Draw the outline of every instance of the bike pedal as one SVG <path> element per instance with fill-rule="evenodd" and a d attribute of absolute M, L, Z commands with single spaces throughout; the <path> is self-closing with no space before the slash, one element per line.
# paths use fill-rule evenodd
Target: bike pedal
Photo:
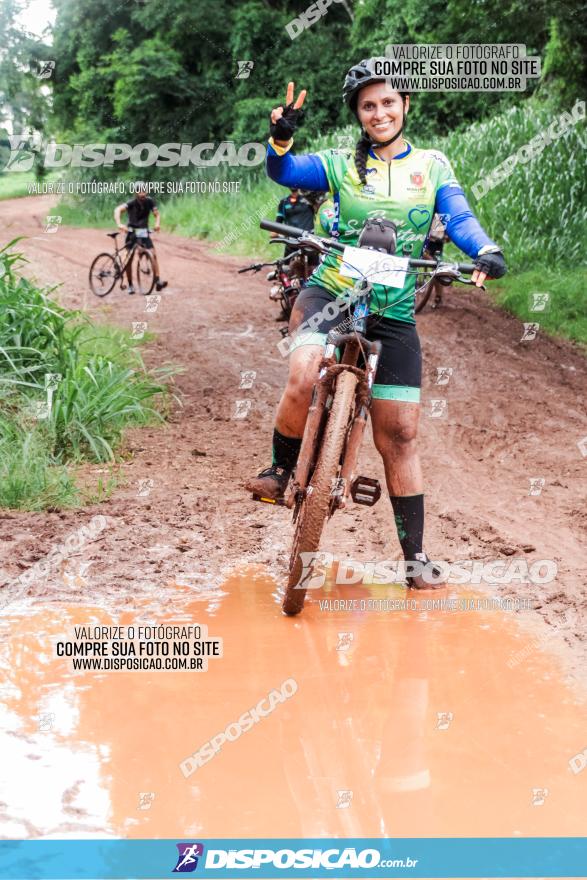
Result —
<path fill-rule="evenodd" d="M 351 496 L 354 502 L 368 506 L 372 506 L 378 501 L 381 496 L 381 486 L 379 480 L 372 478 L 362 476 L 358 476 L 353 481 L 351 485 Z"/>
<path fill-rule="evenodd" d="M 254 501 L 258 501 L 271 504 L 286 505 L 286 501 L 285 498 L 273 499 L 262 496 L 254 493 L 252 497 Z"/>

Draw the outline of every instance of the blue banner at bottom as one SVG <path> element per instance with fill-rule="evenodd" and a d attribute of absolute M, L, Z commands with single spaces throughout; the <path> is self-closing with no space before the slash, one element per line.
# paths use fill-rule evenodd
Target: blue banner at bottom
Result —
<path fill-rule="evenodd" d="M 113 840 L 70 840 L 0 841 L 0 879 L 9 880 L 131 880 L 173 878 L 180 874 L 190 874 L 195 878 L 313 878 L 434 878 L 464 878 L 587 877 L 587 838 L 554 837 L 550 838 L 462 838 L 342 839 L 338 838 L 290 839 Z"/>

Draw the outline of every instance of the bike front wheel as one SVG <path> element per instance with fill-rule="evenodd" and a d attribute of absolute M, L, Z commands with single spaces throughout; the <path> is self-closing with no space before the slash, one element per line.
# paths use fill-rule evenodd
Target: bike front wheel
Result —
<path fill-rule="evenodd" d="M 315 470 L 299 510 L 290 562 L 290 572 L 283 604 L 283 611 L 288 615 L 295 615 L 301 612 L 305 601 L 306 591 L 303 584 L 311 573 L 311 566 L 302 579 L 304 572 L 304 561 L 301 554 L 314 552 L 318 550 L 323 529 L 329 513 L 333 487 L 339 468 L 346 436 L 352 418 L 357 380 L 357 376 L 349 371 L 344 371 L 338 376 L 334 398 L 326 426 Z"/>
<path fill-rule="evenodd" d="M 148 250 L 144 249 L 138 249 L 136 257 L 136 265 L 135 270 L 138 290 L 141 294 L 146 295 L 150 294 L 155 284 L 155 279 L 154 262 L 152 257 Z"/>
<path fill-rule="evenodd" d="M 89 281 L 92 292 L 98 297 L 102 297 L 108 294 L 113 288 L 119 277 L 119 269 L 113 255 L 105 252 L 98 255 L 92 263 L 89 272 Z"/>

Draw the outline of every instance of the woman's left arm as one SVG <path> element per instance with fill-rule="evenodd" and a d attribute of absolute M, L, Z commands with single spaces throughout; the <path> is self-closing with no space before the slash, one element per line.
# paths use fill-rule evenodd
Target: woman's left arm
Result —
<path fill-rule="evenodd" d="M 271 137 L 267 151 L 266 160 L 266 168 L 268 176 L 273 180 L 283 186 L 299 188 L 315 191 L 329 191 L 329 184 L 324 167 L 318 155 L 312 154 L 293 155 L 289 150 L 289 146 L 285 148 L 278 146 Z"/>
<path fill-rule="evenodd" d="M 446 184 L 436 192 L 435 212 L 448 219 L 444 221 L 448 236 L 460 249 L 470 257 L 475 259 L 479 271 L 472 276 L 472 280 L 481 285 L 487 276 L 495 278 L 501 277 L 506 271 L 505 262 L 499 246 L 494 243 L 483 229 L 471 210 L 463 190 L 458 186 Z"/>

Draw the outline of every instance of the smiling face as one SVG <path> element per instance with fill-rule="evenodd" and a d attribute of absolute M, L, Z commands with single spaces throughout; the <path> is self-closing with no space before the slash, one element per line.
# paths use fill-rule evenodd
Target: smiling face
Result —
<path fill-rule="evenodd" d="M 383 81 L 366 86 L 360 90 L 357 103 L 357 115 L 361 124 L 373 141 L 383 142 L 389 140 L 402 128 L 403 113 L 409 109 L 409 95 L 405 99 L 405 104 L 398 91 L 393 90 L 387 82 Z"/>

